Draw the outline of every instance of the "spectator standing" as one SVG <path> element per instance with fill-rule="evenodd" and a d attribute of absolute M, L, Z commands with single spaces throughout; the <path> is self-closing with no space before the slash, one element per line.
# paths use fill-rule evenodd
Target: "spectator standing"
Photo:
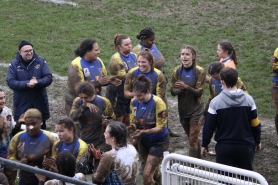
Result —
<path fill-rule="evenodd" d="M 254 157 L 255 149 L 260 150 L 261 148 L 261 126 L 257 116 L 257 111 L 255 103 L 252 97 L 236 87 L 236 85 L 238 78 L 238 74 L 236 70 L 232 68 L 224 68 L 220 73 L 221 83 L 224 88 L 220 94 L 211 100 L 207 114 L 203 130 L 202 143 L 202 148 L 201 152 L 202 156 L 205 156 L 209 144 L 214 131 L 216 130 L 215 139 L 217 143 L 216 148 L 216 162 L 218 163 L 236 167 L 248 170 L 253 170 L 252 164 Z"/>
<path fill-rule="evenodd" d="M 19 117 L 26 111 L 31 108 L 35 108 L 39 110 L 42 114 L 42 122 L 41 129 L 46 129 L 46 120 L 50 118 L 48 99 L 46 88 L 48 86 L 52 83 L 52 74 L 47 65 L 45 59 L 37 55 L 34 50 L 33 45 L 29 42 L 23 39 L 19 45 L 17 54 L 15 59 L 11 61 L 7 74 L 6 81 L 9 87 L 13 90 L 14 94 L 13 100 L 14 118 L 15 121 L 18 121 Z"/>

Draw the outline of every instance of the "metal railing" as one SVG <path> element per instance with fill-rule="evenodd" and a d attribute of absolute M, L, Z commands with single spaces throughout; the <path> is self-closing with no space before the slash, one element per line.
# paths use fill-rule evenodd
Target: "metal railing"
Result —
<path fill-rule="evenodd" d="M 92 185 L 92 183 L 87 182 L 76 179 L 74 179 L 71 177 L 64 176 L 59 174 L 44 170 L 34 167 L 27 165 L 14 161 L 2 158 L 0 158 L 0 163 L 4 165 L 5 165 L 18 169 L 30 172 L 36 174 L 38 174 L 49 177 L 53 179 L 61 180 L 62 181 L 67 182 L 78 185 Z"/>
<path fill-rule="evenodd" d="M 165 151 L 164 156 L 161 167 L 162 177 L 162 185 L 181 185 L 188 184 L 195 185 L 204 184 L 208 185 L 215 184 L 227 184 L 238 185 L 242 184 L 247 185 L 255 185 L 259 184 L 264 185 L 268 185 L 267 181 L 263 176 L 256 172 L 242 169 L 220 164 L 212 162 L 178 154 L 168 154 Z"/>

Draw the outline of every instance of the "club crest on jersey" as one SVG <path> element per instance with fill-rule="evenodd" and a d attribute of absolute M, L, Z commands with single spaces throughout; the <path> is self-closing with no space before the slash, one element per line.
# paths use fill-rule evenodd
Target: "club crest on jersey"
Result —
<path fill-rule="evenodd" d="M 40 68 L 40 64 L 36 64 L 35 67 L 35 69 L 39 69 Z"/>
<path fill-rule="evenodd" d="M 90 76 L 90 72 L 88 68 L 84 68 L 83 70 L 84 74 L 85 77 L 89 77 Z"/>

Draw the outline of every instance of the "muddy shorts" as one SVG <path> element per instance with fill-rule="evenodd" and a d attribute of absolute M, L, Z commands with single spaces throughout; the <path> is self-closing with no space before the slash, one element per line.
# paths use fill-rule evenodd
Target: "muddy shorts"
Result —
<path fill-rule="evenodd" d="M 163 158 L 163 152 L 168 150 L 169 146 L 169 136 L 167 132 L 167 135 L 163 138 L 161 139 L 160 137 L 159 139 L 155 138 L 148 138 L 142 137 L 138 138 L 138 150 L 140 155 L 144 156 L 151 155 L 159 158 Z"/>
<path fill-rule="evenodd" d="M 271 89 L 272 99 L 274 103 L 278 103 L 278 83 L 276 82 L 272 82 Z"/>
<path fill-rule="evenodd" d="M 192 117 L 180 120 L 181 124 L 184 125 L 191 124 L 189 125 L 194 124 L 198 124 L 198 122 L 201 116 L 201 113 L 200 115 L 192 116 Z"/>

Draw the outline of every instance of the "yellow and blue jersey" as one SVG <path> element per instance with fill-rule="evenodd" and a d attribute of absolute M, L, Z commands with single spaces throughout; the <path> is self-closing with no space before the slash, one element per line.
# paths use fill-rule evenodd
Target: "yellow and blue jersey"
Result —
<path fill-rule="evenodd" d="M 111 56 L 109 65 L 110 75 L 116 75 L 123 76 L 131 69 L 137 66 L 137 58 L 136 54 L 132 52 L 127 55 L 129 56 L 124 56 L 122 53 L 118 52 Z"/>
<path fill-rule="evenodd" d="M 48 132 L 44 131 L 40 131 L 39 135 L 37 136 L 31 137 L 26 131 L 22 131 L 15 135 L 11 140 L 8 151 L 8 156 L 7 158 L 11 160 L 21 160 L 25 155 L 28 160 L 28 165 L 41 167 L 44 156 L 50 157 L 51 155 L 52 146 L 56 140 L 57 139 Z"/>
<path fill-rule="evenodd" d="M 88 148 L 86 143 L 84 141 L 77 137 L 75 137 L 74 141 L 71 143 L 69 143 L 63 142 L 59 140 L 55 141 L 55 142 L 52 149 L 52 158 L 56 158 L 59 153 L 64 152 L 66 151 L 71 153 L 76 159 L 78 161 L 80 157 L 84 154 L 88 152 Z"/>
<path fill-rule="evenodd" d="M 165 128 L 167 118 L 166 105 L 162 99 L 154 95 L 151 95 L 151 97 L 149 101 L 140 103 L 137 99 L 133 98 L 131 101 L 130 107 L 131 109 L 130 122 L 136 124 L 137 129 L 150 129 L 155 127 L 159 127 L 164 129 L 161 133 L 151 134 L 142 134 L 141 137 L 148 138 L 164 138 L 168 136 L 168 131 L 166 127 Z"/>
<path fill-rule="evenodd" d="M 162 54 L 155 45 L 154 43 L 151 48 L 146 48 L 150 50 L 154 58 L 154 61 L 155 63 L 160 62 L 164 62 L 164 60 L 165 60 L 163 55 Z M 143 46 L 141 42 L 140 42 L 132 49 L 132 53 L 133 52 L 138 56 L 139 53 L 147 47 Z M 162 72 L 162 69 L 158 69 L 161 70 Z"/>
<path fill-rule="evenodd" d="M 91 112 L 89 108 L 87 108 L 85 104 L 83 104 L 82 100 L 78 97 L 74 100 L 73 105 L 71 112 L 71 116 L 74 120 L 78 120 L 80 125 L 80 133 L 81 137 L 80 138 L 88 144 L 89 143 L 99 142 L 100 140 L 105 143 L 104 138 L 102 131 L 103 127 L 102 126 L 102 117 L 103 115 L 109 117 L 114 117 L 114 116 L 111 104 L 107 98 L 100 96 L 96 95 L 94 99 L 89 103 L 91 103 L 98 107 L 99 110 L 96 112 Z"/>
<path fill-rule="evenodd" d="M 178 81 L 182 81 L 187 85 L 187 89 L 178 95 L 178 107 L 180 119 L 181 120 L 195 116 L 200 115 L 203 111 L 203 100 L 202 96 L 204 87 L 205 79 L 206 75 L 204 70 L 202 67 L 198 66 L 197 65 L 195 69 L 191 67 L 189 68 L 184 68 L 182 65 L 178 65 L 180 66 L 175 67 L 172 73 L 172 77 L 171 88 L 175 88 L 175 83 Z"/>
<path fill-rule="evenodd" d="M 135 67 L 129 71 L 126 77 L 126 79 L 124 89 L 129 91 L 132 92 L 132 88 L 134 80 L 140 75 L 142 74 L 146 76 L 147 78 L 151 80 L 152 86 L 152 91 L 151 93 L 155 95 L 159 95 L 163 100 L 165 100 L 166 86 L 166 82 L 167 84 L 165 77 L 161 71 L 155 68 L 154 69 L 147 73 L 143 73 L 139 68 L 140 67 Z"/>
<path fill-rule="evenodd" d="M 116 116 L 122 116 L 130 112 L 129 108 L 130 100 L 125 98 L 124 95 L 124 86 L 125 76 L 128 71 L 133 68 L 137 66 L 137 59 L 136 54 L 135 54 L 131 52 L 127 55 L 129 56 L 124 56 L 121 52 L 117 52 L 111 57 L 109 65 L 110 74 L 113 76 L 118 75 L 122 82 L 119 86 L 115 86 L 111 84 L 107 87 L 106 96 L 110 101 L 114 109 Z"/>

